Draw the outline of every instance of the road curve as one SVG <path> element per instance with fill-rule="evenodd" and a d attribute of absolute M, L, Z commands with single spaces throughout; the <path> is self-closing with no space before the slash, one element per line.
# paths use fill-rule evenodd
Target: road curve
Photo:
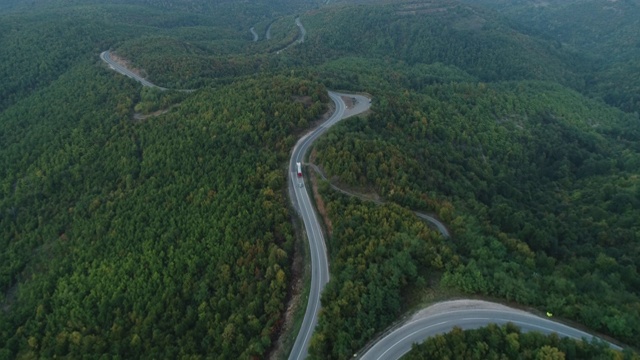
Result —
<path fill-rule="evenodd" d="M 333 184 L 320 169 L 318 166 L 312 163 L 307 164 L 324 180 L 328 182 L 330 187 L 335 190 L 348 196 L 355 197 L 363 201 L 370 201 L 380 205 L 384 204 L 384 201 L 370 198 L 358 193 L 343 189 Z M 426 221 L 436 228 L 441 235 L 446 238 L 450 238 L 450 234 L 446 226 L 441 222 L 433 216 L 423 213 L 414 210 L 414 214 L 418 217 Z"/>
<path fill-rule="evenodd" d="M 300 19 L 298 16 L 295 20 L 295 22 L 298 27 L 300 31 L 300 35 L 297 41 L 297 43 L 303 43 L 305 39 L 306 34 L 306 30 L 300 21 Z"/>
<path fill-rule="evenodd" d="M 160 87 L 154 84 L 140 76 L 134 73 L 125 67 L 119 64 L 112 59 L 111 59 L 109 51 L 105 51 L 100 54 L 101 59 L 109 65 L 111 69 L 115 70 L 119 73 L 131 78 L 139 82 L 144 86 L 155 88 L 162 90 L 167 90 L 166 88 Z"/>
<path fill-rule="evenodd" d="M 266 40 L 270 40 L 271 38 L 271 29 L 274 21 L 272 21 L 268 26 L 265 33 L 265 38 Z"/>
<path fill-rule="evenodd" d="M 582 331 L 554 321 L 496 303 L 472 300 L 457 300 L 437 304 L 422 310 L 408 321 L 392 331 L 376 340 L 361 352 L 360 359 L 373 360 L 393 360 L 398 359 L 411 350 L 412 344 L 421 342 L 432 336 L 449 332 L 456 326 L 465 329 L 479 328 L 492 323 L 503 324 L 510 322 L 518 326 L 524 331 L 538 331 L 544 333 L 556 333 L 561 336 L 577 339 L 585 338 L 591 340 L 594 336 Z M 293 203 L 303 218 L 311 250 L 312 268 L 311 288 L 304 320 L 289 359 L 304 359 L 308 353 L 309 341 L 315 327 L 320 307 L 320 295 L 329 278 L 327 254 L 321 227 L 302 180 L 297 177 L 297 162 L 303 163 L 305 154 L 316 139 L 339 120 L 369 109 L 369 99 L 365 97 L 329 92 L 330 97 L 336 105 L 336 111 L 330 119 L 300 139 L 294 148 L 289 166 L 289 184 Z M 416 215 L 434 224 L 445 238 L 451 236 L 444 224 L 431 216 L 417 212 Z M 346 109 L 340 95 L 356 97 L 357 105 L 352 109 Z M 622 350 L 619 346 L 609 343 L 613 349 Z"/>
<path fill-rule="evenodd" d="M 302 324 L 289 357 L 289 359 L 305 359 L 308 353 L 309 342 L 315 328 L 320 308 L 320 296 L 324 287 L 329 280 L 329 268 L 325 242 L 319 220 L 311 201 L 309 194 L 304 185 L 304 180 L 297 176 L 297 162 L 302 163 L 305 155 L 314 141 L 336 123 L 343 119 L 363 112 L 369 109 L 370 105 L 369 99 L 360 95 L 347 95 L 329 91 L 329 95 L 335 106 L 335 111 L 330 118 L 298 140 L 293 149 L 289 165 L 289 188 L 292 202 L 302 218 L 309 243 L 311 263 L 311 283 L 307 306 Z M 343 95 L 356 98 L 357 102 L 354 107 L 347 109 L 345 104 L 341 97 Z"/>
<path fill-rule="evenodd" d="M 255 31 L 255 27 L 252 27 L 251 26 L 250 31 L 253 36 L 253 42 L 257 42 L 259 40 L 259 36 L 257 32 Z"/>
<path fill-rule="evenodd" d="M 290 355 L 288 359 L 305 359 L 308 353 L 309 341 L 316 325 L 320 307 L 320 295 L 329 278 L 328 262 L 324 237 L 316 214 L 302 180 L 297 177 L 296 162 L 303 162 L 304 157 L 313 142 L 337 122 L 347 117 L 361 113 L 369 109 L 370 105 L 369 99 L 360 95 L 351 95 L 328 92 L 336 107 L 334 114 L 326 121 L 300 139 L 294 147 L 289 165 L 289 188 L 293 205 L 302 216 L 309 243 L 312 266 L 311 287 L 304 319 Z M 503 324 L 511 322 L 519 326 L 525 331 L 540 331 L 544 333 L 556 333 L 561 336 L 592 339 L 592 335 L 559 323 L 518 310 L 506 307 L 496 309 L 497 304 L 487 303 L 491 306 L 474 306 L 470 309 L 461 309 L 437 312 L 411 320 L 379 339 L 362 354 L 360 358 L 381 360 L 398 359 L 411 350 L 411 345 L 434 335 L 448 332 L 456 326 L 466 329 L 477 328 L 493 323 Z M 148 81 L 112 60 L 109 51 L 103 51 L 100 56 L 112 69 L 139 82 L 144 86 L 167 90 Z M 340 96 L 356 97 L 357 103 L 353 108 L 347 109 Z M 295 23 L 300 27 L 301 35 L 297 42 L 304 42 L 305 29 L 297 18 Z M 438 228 L 443 235 L 449 233 L 442 223 Z M 424 214 L 416 214 L 431 222 L 436 219 Z M 622 350 L 618 345 L 609 344 L 615 350 Z"/>
<path fill-rule="evenodd" d="M 443 236 L 446 238 L 450 238 L 450 234 L 447 228 L 444 224 L 434 217 L 430 215 L 414 211 L 415 214 L 420 218 L 427 221 L 437 228 L 437 229 L 441 234 Z"/>
<path fill-rule="evenodd" d="M 299 17 L 295 17 L 295 23 L 296 25 L 299 29 L 299 34 L 298 38 L 283 48 L 279 50 L 276 51 L 276 54 L 280 54 L 283 51 L 293 46 L 304 42 L 306 34 L 306 30 L 301 22 Z M 270 32 L 271 26 L 270 24 L 268 31 L 268 36 L 270 36 Z"/>
<path fill-rule="evenodd" d="M 427 308 L 400 327 L 394 330 L 378 340 L 358 358 L 364 360 L 384 360 L 399 359 L 411 350 L 412 344 L 421 342 L 429 337 L 450 332 L 455 326 L 465 329 L 474 329 L 486 326 L 491 323 L 502 325 L 510 322 L 518 326 L 524 331 L 538 331 L 546 334 L 555 333 L 562 337 L 568 337 L 579 340 L 585 338 L 589 341 L 596 337 L 587 333 L 549 319 L 539 317 L 521 310 L 515 309 L 502 305 L 483 301 L 467 300 L 458 300 L 440 303 Z M 616 350 L 623 350 L 619 346 L 609 343 L 610 347 Z"/>

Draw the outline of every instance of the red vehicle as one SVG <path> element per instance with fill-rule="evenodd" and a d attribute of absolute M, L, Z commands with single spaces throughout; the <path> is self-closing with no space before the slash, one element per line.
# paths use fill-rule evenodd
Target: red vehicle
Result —
<path fill-rule="evenodd" d="M 302 177 L 301 164 L 300 162 L 297 162 L 297 175 L 298 177 Z"/>

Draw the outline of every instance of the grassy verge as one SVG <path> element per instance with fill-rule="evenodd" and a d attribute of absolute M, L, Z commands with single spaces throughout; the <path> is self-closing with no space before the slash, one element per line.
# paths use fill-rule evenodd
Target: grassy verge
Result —
<path fill-rule="evenodd" d="M 283 360 L 287 359 L 292 349 L 302 324 L 307 306 L 310 289 L 311 275 L 311 261 L 308 243 L 302 219 L 299 216 L 295 215 L 291 218 L 295 228 L 296 238 L 294 248 L 294 256 L 292 273 L 296 274 L 291 280 L 291 297 L 287 306 L 287 318 L 275 349 L 269 358 L 273 360 Z M 296 209 L 290 204 L 290 210 L 292 214 L 297 214 Z M 294 291 L 298 282 L 300 287 L 299 291 Z"/>
<path fill-rule="evenodd" d="M 281 351 L 272 358 L 278 360 L 283 360 L 287 359 L 292 349 L 302 324 L 307 306 L 310 289 L 311 273 L 311 267 L 309 250 L 306 236 L 299 236 L 296 242 L 296 253 L 303 255 L 302 276 L 302 288 L 298 298 L 298 302 L 294 304 L 293 315 L 293 320 L 290 328 L 287 329 L 282 333 L 281 338 L 282 344 Z"/>

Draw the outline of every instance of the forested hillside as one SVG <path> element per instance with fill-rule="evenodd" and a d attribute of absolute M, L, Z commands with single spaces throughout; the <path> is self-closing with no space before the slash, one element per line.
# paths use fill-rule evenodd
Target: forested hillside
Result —
<path fill-rule="evenodd" d="M 558 42 L 563 46 L 586 52 L 610 63 L 627 60 L 638 54 L 638 37 L 640 30 L 637 16 L 640 9 L 640 4 L 634 1 L 623 0 L 619 1 L 584 0 L 553 0 L 542 2 L 530 1 L 474 0 L 473 3 L 486 5 L 498 11 L 502 15 L 514 20 L 513 24 L 523 30 L 534 31 L 539 35 L 543 35 Z"/>
<path fill-rule="evenodd" d="M 587 84 L 589 93 L 605 99 L 607 103 L 630 112 L 640 112 L 640 76 L 636 76 L 640 69 L 640 4 L 636 1 L 623 0 L 619 1 L 581 0 L 536 2 L 532 1 L 474 0 L 470 4 L 482 4 L 496 9 L 516 27 L 522 31 L 555 42 L 556 46 L 593 57 L 599 65 L 596 71 L 588 75 Z"/>
<path fill-rule="evenodd" d="M 71 12 L 63 15 L 58 12 L 38 12 L 21 15 L 13 14 L 2 16 L 0 22 L 0 46 L 3 50 L 0 55 L 0 112 L 12 104 L 53 81 L 80 61 L 92 59 L 95 53 L 126 36 L 126 31 L 132 27 L 111 27 L 97 18 L 90 22 L 78 12 Z"/>
<path fill-rule="evenodd" d="M 348 198 L 324 186 L 321 191 L 331 222 L 331 238 L 328 244 L 332 258 L 331 270 L 334 275 L 325 289 L 322 297 L 323 309 L 310 350 L 312 359 L 347 359 L 381 329 L 398 318 L 402 312 L 407 310 L 407 303 L 403 297 L 411 288 L 424 287 L 433 276 L 442 270 L 446 264 L 452 261 L 453 255 L 452 249 L 439 234 L 420 221 L 408 210 L 396 205 L 381 206 Z"/>
<path fill-rule="evenodd" d="M 5 50 L 0 55 L 0 73 L 6 81 L 0 84 L 0 106 L 50 80 L 67 70 L 69 65 L 75 62 L 77 56 L 85 56 L 109 49 L 124 57 L 153 81 L 170 88 L 198 88 L 212 83 L 217 79 L 248 75 L 273 67 L 277 60 L 267 55 L 285 46 L 297 36 L 298 30 L 289 14 L 315 6 L 314 1 L 294 1 L 290 0 L 238 2 L 232 1 L 145 1 L 41 0 L 18 6 L 3 16 L 0 25 L 0 42 Z M 272 39 L 267 41 L 261 33 L 262 41 L 252 43 L 249 27 L 261 24 L 266 30 L 266 24 L 272 24 Z"/>
<path fill-rule="evenodd" d="M 640 315 L 638 311 L 638 274 L 635 264 L 640 254 L 637 242 L 640 197 L 638 182 L 640 125 L 638 119 L 586 100 L 578 94 L 558 86 L 544 83 L 504 83 L 493 85 L 475 84 L 437 85 L 410 96 L 386 96 L 367 120 L 347 122 L 318 143 L 318 155 L 325 170 L 351 186 L 371 186 L 382 196 L 412 208 L 433 211 L 451 226 L 455 234 L 457 253 L 467 261 L 464 266 L 449 262 L 444 282 L 469 291 L 501 296 L 520 303 L 537 305 L 630 341 L 636 338 Z"/>
<path fill-rule="evenodd" d="M 560 338 L 555 335 L 544 335 L 537 333 L 523 333 L 513 324 L 502 326 L 492 325 L 481 329 L 464 331 L 459 328 L 455 329 L 450 333 L 431 338 L 419 345 L 415 345 L 413 351 L 402 358 L 412 360 L 461 359 L 478 360 L 503 358 L 512 359 L 565 359 L 569 360 L 610 359 L 620 359 L 620 354 L 611 350 L 600 344 L 594 344 L 567 338 Z M 635 360 L 640 358 L 637 354 L 628 352 L 624 354 L 624 359 Z"/>
<path fill-rule="evenodd" d="M 326 88 L 302 78 L 272 74 L 226 80 L 226 84 L 202 89 L 191 94 L 161 95 L 141 89 L 137 83 L 108 69 L 97 56 L 111 45 L 140 35 L 166 33 L 169 22 L 179 24 L 187 19 L 180 14 L 173 16 L 152 9 L 124 6 L 82 7 L 43 9 L 30 13 L 14 13 L 0 18 L 5 46 L 2 77 L 0 196 L 0 358 L 101 357 L 153 358 L 207 356 L 215 353 L 224 358 L 264 357 L 282 326 L 285 300 L 288 296 L 294 236 L 285 191 L 284 163 L 298 133 L 325 110 Z M 164 104 L 168 113 L 140 120 L 133 119 L 134 109 L 149 112 Z M 137 21 L 139 9 L 145 11 L 144 24 Z M 218 37 L 224 39 L 226 33 L 218 30 Z"/>
<path fill-rule="evenodd" d="M 115 53 L 129 60 L 134 68 L 141 69 L 144 76 L 157 83 L 167 87 L 182 89 L 193 89 L 217 83 L 232 81 L 235 77 L 250 75 L 264 71 L 276 71 L 284 67 L 280 59 L 273 56 L 276 51 L 285 47 L 296 39 L 298 32 L 293 15 L 276 19 L 271 24 L 272 39 L 249 43 L 249 27 L 231 31 L 227 28 L 221 28 L 214 18 L 203 17 L 203 23 L 178 29 L 161 30 L 150 36 L 138 37 L 115 46 Z"/>
<path fill-rule="evenodd" d="M 354 56 L 392 59 L 401 60 L 411 65 L 421 63 L 425 64 L 442 63 L 455 66 L 484 81 L 529 79 L 552 80 L 577 88 L 584 84 L 579 72 L 581 67 L 589 65 L 583 59 L 572 54 L 556 50 L 551 44 L 521 33 L 498 19 L 495 14 L 452 1 L 428 1 L 417 4 L 401 2 L 397 4 L 380 6 L 338 7 L 310 13 L 304 18 L 310 33 L 306 44 L 298 50 L 311 61 L 324 61 L 346 56 Z"/>
<path fill-rule="evenodd" d="M 383 205 L 346 197 L 320 181 L 318 192 L 327 224 L 332 277 L 322 297 L 322 311 L 310 351 L 314 359 L 346 359 L 412 307 L 456 292 L 489 297 L 549 311 L 634 346 L 640 346 L 640 246 L 640 121 L 638 117 L 635 4 L 621 0 L 610 5 L 623 26 L 609 37 L 610 22 L 587 22 L 603 9 L 590 0 L 551 3 L 522 22 L 528 3 L 516 2 L 501 9 L 499 0 L 466 4 L 451 0 L 334 2 L 282 0 L 275 1 L 39 0 L 0 5 L 0 234 L 0 358 L 107 357 L 138 358 L 265 358 L 283 327 L 285 305 L 291 293 L 294 234 L 285 188 L 287 156 L 296 139 L 328 108 L 326 89 L 364 91 L 374 96 L 368 117 L 349 119 L 322 136 L 311 159 L 339 186 L 356 189 L 387 202 Z M 513 344 L 519 338 L 524 358 L 548 352 L 611 354 L 599 347 L 522 334 L 510 327 L 449 335 L 433 341 Z M 160 86 L 194 92 L 150 90 L 110 70 L 98 57 L 105 49 Z M 444 238 L 415 217 L 411 209 L 433 213 L 451 229 L 452 239 Z M 308 31 L 305 42 L 280 53 L 299 34 L 293 19 L 299 15 Z M 564 17 L 568 23 L 593 28 L 584 36 L 557 22 Z M 255 42 L 248 28 L 255 27 L 260 39 Z"/>
<path fill-rule="evenodd" d="M 259 0 L 243 1 L 221 0 L 193 0 L 183 1 L 161 0 L 109 0 L 105 1 L 91 0 L 32 0 L 27 2 L 15 0 L 5 0 L 1 6 L 7 9 L 17 12 L 28 12 L 38 8 L 44 8 L 53 9 L 67 7 L 75 7 L 79 5 L 135 5 L 150 9 L 162 10 L 166 15 L 168 11 L 188 12 L 193 15 L 212 15 L 226 13 L 226 17 L 219 17 L 219 22 L 237 21 L 248 16 L 263 16 L 268 18 L 297 11 L 304 11 L 319 4 L 319 0 Z M 248 24 L 240 20 L 238 26 L 245 26 Z"/>
<path fill-rule="evenodd" d="M 449 35 L 445 37 L 451 52 L 461 48 L 460 57 L 446 57 L 447 51 L 434 52 L 441 40 L 438 34 L 459 34 L 461 21 L 468 23 L 470 15 L 464 7 L 437 8 L 433 2 L 399 15 L 403 5 L 348 8 L 309 15 L 328 22 L 349 17 L 351 21 L 338 21 L 345 31 L 332 31 L 336 27 L 326 25 L 315 40 L 332 44 L 341 52 L 323 52 L 326 62 L 317 68 L 318 76 L 332 86 L 370 92 L 374 95 L 373 113 L 365 119 L 346 121 L 317 142 L 317 163 L 340 185 L 374 193 L 405 208 L 433 212 L 452 228 L 454 255 L 445 262 L 441 286 L 501 298 L 553 312 L 635 345 L 640 337 L 640 297 L 638 280 L 640 197 L 638 181 L 640 124 L 638 117 L 607 106 L 581 85 L 582 79 L 588 79 L 596 63 L 591 56 L 554 48 L 552 42 L 519 34 L 538 46 L 516 49 L 503 37 L 492 36 L 485 26 L 460 37 L 490 42 L 488 54 Z M 328 311 L 322 314 L 313 349 L 319 359 L 330 348 L 330 358 L 342 358 L 364 345 L 359 335 L 373 325 L 382 330 L 390 308 L 367 311 L 368 318 L 377 317 L 379 323 L 355 319 L 348 309 L 351 302 L 325 299 L 328 309 L 343 303 L 342 312 Z M 341 271 L 334 276 L 325 296 L 334 288 L 345 289 L 362 280 L 356 272 L 345 278 Z M 370 211 L 361 211 L 364 221 L 351 221 L 370 231 L 381 226 Z M 329 217 L 335 229 L 345 220 L 344 214 Z M 434 35 L 424 31 L 438 21 L 442 26 Z M 583 59 L 584 66 L 571 68 L 569 59 Z M 408 267 L 426 268 L 419 260 L 411 258 Z M 423 64 L 418 57 L 412 58 L 405 49 L 423 54 Z M 491 55 L 505 51 L 499 62 L 491 62 Z M 357 57 L 343 56 L 352 46 Z M 386 247 L 390 258 L 401 251 Z M 424 22 L 405 20 L 399 18 L 415 17 Z M 429 289 L 432 284 L 410 285 Z M 343 328 L 349 335 L 336 336 Z M 345 235 L 336 231 L 336 241 Z M 360 297 L 371 296 L 372 288 Z M 465 50 L 477 55 L 466 57 Z M 388 29 L 376 34 L 376 28 Z"/>
<path fill-rule="evenodd" d="M 323 99 L 324 89 L 297 79 L 268 78 L 244 81 L 216 90 L 202 91 L 189 98 L 169 114 L 133 126 L 128 109 L 137 94 L 129 82 L 124 92 L 122 81 L 105 70 L 81 66 L 62 78 L 45 91 L 3 113 L 3 143 L 14 144 L 3 151 L 2 239 L 9 240 L 3 246 L 3 298 L 2 336 L 5 354 L 83 355 L 108 353 L 123 356 L 173 356 L 218 353 L 230 358 L 232 354 L 263 355 L 278 330 L 288 280 L 293 239 L 282 188 L 285 180 L 280 168 L 293 141 L 296 129 L 321 112 L 320 102 L 307 109 L 291 100 L 292 95 Z M 46 115 L 47 120 L 20 130 L 12 119 L 37 119 Z M 279 92 L 269 91 L 273 83 L 279 84 Z"/>

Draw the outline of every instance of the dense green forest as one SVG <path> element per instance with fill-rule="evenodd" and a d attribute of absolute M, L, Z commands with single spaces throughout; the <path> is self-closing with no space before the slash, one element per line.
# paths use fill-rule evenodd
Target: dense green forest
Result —
<path fill-rule="evenodd" d="M 406 208 L 432 212 L 448 224 L 454 235 L 450 246 L 455 254 L 445 264 L 440 286 L 501 298 L 553 312 L 637 346 L 640 337 L 639 248 L 640 188 L 638 183 L 640 124 L 637 114 L 626 114 L 602 103 L 609 100 L 584 86 L 590 76 L 598 75 L 598 60 L 591 55 L 556 47 L 551 41 L 522 34 L 495 16 L 449 2 L 433 2 L 403 14 L 403 5 L 363 8 L 343 8 L 310 14 L 308 43 L 331 44 L 335 52 L 323 49 L 316 75 L 330 87 L 367 91 L 374 95 L 373 113 L 365 119 L 350 120 L 332 129 L 317 145 L 318 164 L 342 186 L 363 189 Z M 331 358 L 342 358 L 363 346 L 361 325 L 384 327 L 389 309 L 372 309 L 366 316 L 377 313 L 378 323 L 361 321 L 334 311 L 323 311 L 313 348 L 318 356 L 328 349 Z M 328 299 L 331 289 L 351 286 L 360 276 L 355 274 L 347 278 L 338 269 L 323 299 L 327 307 L 350 302 Z M 354 222 L 366 228 L 377 229 L 381 221 Z M 480 28 L 468 29 L 471 18 L 478 22 L 481 14 L 485 20 Z M 512 40 L 524 37 L 531 44 L 516 48 Z M 471 38 L 478 44 L 491 43 L 486 54 L 471 43 Z M 329 216 L 333 225 L 342 223 L 344 214 Z M 337 19 L 342 29 L 319 24 Z M 408 287 L 399 286 L 396 294 L 406 294 Z M 419 268 L 426 266 L 415 260 L 408 262 Z M 497 62 L 491 56 L 504 51 Z M 390 259 L 397 250 L 388 249 Z M 613 75 L 606 80 L 616 85 Z M 350 335 L 337 336 L 343 330 Z M 411 55 L 415 50 L 422 58 Z"/>
<path fill-rule="evenodd" d="M 179 89 L 194 89 L 225 81 L 230 81 L 234 78 L 266 71 L 277 71 L 284 68 L 279 58 L 273 56 L 274 52 L 283 48 L 297 38 L 298 32 L 293 16 L 284 16 L 270 23 L 272 37 L 270 41 L 248 42 L 247 36 L 249 27 L 231 31 L 227 28 L 220 29 L 214 18 L 204 17 L 205 21 L 201 24 L 186 27 L 179 30 L 169 29 L 159 31 L 149 36 L 140 37 L 123 42 L 116 47 L 116 53 L 131 61 L 133 66 L 144 70 L 143 75 L 153 81 L 164 86 Z"/>
<path fill-rule="evenodd" d="M 308 108 L 291 100 L 291 96 L 312 96 L 318 101 L 325 98 L 324 88 L 295 78 L 264 78 L 241 81 L 219 89 L 199 91 L 166 115 L 135 125 L 131 122 L 129 110 L 137 94 L 131 83 L 93 66 L 80 65 L 40 93 L 6 111 L 1 118 L 3 143 L 16 144 L 3 149 L 2 226 L 2 288 L 9 296 L 3 299 L 3 309 L 10 312 L 0 322 L 5 356 L 17 353 L 42 356 L 65 355 L 175 356 L 218 353 L 225 357 L 263 355 L 277 332 L 287 290 L 293 237 L 284 195 L 282 166 L 297 129 L 322 111 L 320 101 Z M 37 119 L 46 116 L 47 121 L 22 127 L 12 119 Z M 271 85 L 278 84 L 279 91 L 272 92 Z"/>
<path fill-rule="evenodd" d="M 237 25 L 245 26 L 252 23 L 239 20 L 246 16 L 271 18 L 280 15 L 298 11 L 304 11 L 319 4 L 319 0 L 263 0 L 241 1 L 217 0 L 187 0 L 183 1 L 161 0 L 109 0 L 105 1 L 89 0 L 32 0 L 27 2 L 18 0 L 4 0 L 0 7 L 16 12 L 27 12 L 42 8 L 55 9 L 89 5 L 130 5 L 143 6 L 147 9 L 163 10 L 164 15 L 171 15 L 167 11 L 187 12 L 193 15 L 199 14 L 216 15 L 219 22 L 241 22 Z M 224 16 L 217 15 L 225 12 Z M 172 16 L 165 16 L 166 20 Z"/>
<path fill-rule="evenodd" d="M 551 312 L 640 347 L 639 223 L 640 213 L 640 122 L 638 115 L 637 5 L 623 0 L 611 4 L 616 21 L 591 22 L 608 9 L 590 0 L 551 3 L 528 18 L 529 3 L 488 0 L 469 5 L 453 1 L 342 1 L 337 5 L 319 6 L 324 1 L 203 1 L 140 0 L 99 2 L 91 0 L 36 0 L 0 3 L 0 233 L 0 358 L 100 357 L 266 357 L 282 328 L 285 302 L 290 295 L 294 234 L 285 188 L 286 157 L 298 136 L 327 109 L 326 88 L 368 92 L 374 96 L 372 113 L 337 126 L 318 141 L 315 160 L 338 185 L 375 193 L 388 202 L 382 206 L 342 196 L 321 182 L 319 192 L 325 204 L 332 277 L 322 297 L 323 309 L 310 351 L 313 358 L 347 358 L 411 307 L 425 301 L 420 295 L 446 289 L 507 300 Z M 569 356 L 589 350 L 607 357 L 607 350 L 519 332 L 512 328 L 490 328 L 482 332 L 520 338 L 532 357 L 553 348 Z M 158 85 L 187 92 L 150 90 L 108 69 L 98 56 L 109 49 Z M 432 212 L 451 228 L 453 239 L 443 239 L 409 210 Z M 294 16 L 299 15 L 309 32 L 304 43 L 276 53 L 298 36 Z M 477 343 L 485 335 L 456 332 L 452 341 Z M 249 28 L 254 25 L 261 39 L 253 43 Z M 272 39 L 264 38 L 270 25 Z"/>
<path fill-rule="evenodd" d="M 419 345 L 415 345 L 412 351 L 402 358 L 408 360 L 433 359 L 465 359 L 474 360 L 497 359 L 551 359 L 556 360 L 623 359 L 640 359 L 639 355 L 628 352 L 621 354 L 599 343 L 589 343 L 566 338 L 560 338 L 555 335 L 544 335 L 537 333 L 522 332 L 518 327 L 512 324 L 502 326 L 492 325 L 479 329 L 465 331 L 456 327 L 452 332 L 431 338 Z"/>
<path fill-rule="evenodd" d="M 638 182 L 640 125 L 637 118 L 606 107 L 558 85 L 534 82 L 436 85 L 408 95 L 386 95 L 366 120 L 353 120 L 339 126 L 318 143 L 318 156 L 324 169 L 347 185 L 373 188 L 380 196 L 410 208 L 434 212 L 452 228 L 455 240 L 454 248 L 464 263 L 448 262 L 443 283 L 470 292 L 498 296 L 524 304 L 536 305 L 559 315 L 576 319 L 589 326 L 630 342 L 637 341 L 640 324 L 637 261 L 640 251 L 637 240 L 640 197 Z"/>
<path fill-rule="evenodd" d="M 307 61 L 324 61 L 346 56 L 374 57 L 401 60 L 410 64 L 439 62 L 456 66 L 483 81 L 512 80 L 551 80 L 573 88 L 589 96 L 603 99 L 608 103 L 629 112 L 640 112 L 640 77 L 629 75 L 638 74 L 640 53 L 640 27 L 637 20 L 640 9 L 636 1 L 605 2 L 596 0 L 551 1 L 543 3 L 494 0 L 467 1 L 468 5 L 445 0 L 414 2 L 396 1 L 394 5 L 353 7 L 345 6 L 310 13 L 305 19 L 310 34 L 307 47 L 299 49 Z M 479 3 L 499 11 L 499 13 L 478 7 Z"/>
<path fill-rule="evenodd" d="M 460 4 L 454 1 L 435 1 L 418 4 L 404 4 L 380 6 L 340 7 L 310 13 L 303 18 L 310 33 L 304 47 L 298 48 L 301 57 L 307 57 L 308 62 L 332 60 L 339 57 L 352 56 L 401 60 L 409 65 L 439 63 L 455 66 L 484 81 L 532 79 L 556 81 L 577 88 L 582 88 L 584 81 L 579 71 L 590 66 L 589 62 L 578 55 L 558 50 L 548 42 L 521 33 L 501 21 L 492 13 Z"/>
<path fill-rule="evenodd" d="M 602 98 L 608 103 L 631 112 L 640 112 L 640 77 L 636 75 L 640 72 L 640 24 L 637 17 L 640 12 L 640 3 L 627 0 L 617 1 L 578 0 L 534 2 L 524 1 L 482 0 L 472 0 L 471 4 L 481 4 L 497 10 L 515 27 L 534 36 L 546 39 L 567 50 L 582 53 L 597 60 L 598 66 L 593 72 L 587 75 L 587 89 L 589 93 Z"/>
<path fill-rule="evenodd" d="M 435 273 L 444 269 L 444 265 L 452 261 L 453 253 L 442 237 L 414 216 L 412 212 L 397 205 L 379 206 L 346 197 L 331 190 L 325 184 L 320 190 L 326 203 L 327 214 L 331 219 L 331 236 L 328 246 L 332 258 L 331 270 L 334 275 L 324 291 L 321 299 L 323 304 L 322 315 L 311 344 L 311 359 L 343 359 L 348 358 L 360 347 L 373 337 L 379 329 L 397 318 L 407 307 L 402 295 L 415 286 L 424 287 Z"/>
<path fill-rule="evenodd" d="M 140 36 L 161 36 L 170 22 L 180 23 L 184 19 L 144 7 L 146 17 L 138 18 L 138 6 L 84 6 L 10 14 L 0 18 L 5 46 L 2 77 L 0 200 L 0 345 L 0 358 L 101 357 L 198 357 L 215 353 L 224 358 L 264 357 L 281 329 L 285 302 L 289 291 L 294 236 L 285 191 L 284 163 L 298 133 L 325 111 L 326 87 L 300 77 L 269 74 L 234 78 L 191 93 L 164 93 L 140 88 L 138 84 L 108 69 L 97 57 L 102 49 Z M 134 121 L 133 111 L 150 112 L 167 108 L 167 114 Z M 222 39 L 229 34 L 219 30 L 217 36 Z M 25 59 L 41 59 L 39 64 Z"/>
<path fill-rule="evenodd" d="M 2 16 L 0 43 L 5 50 L 0 55 L 0 76 L 5 79 L 0 86 L 0 108 L 63 73 L 80 57 L 94 56 L 95 52 L 111 49 L 131 62 L 133 67 L 143 70 L 143 75 L 165 87 L 183 89 L 195 89 L 239 76 L 249 75 L 278 67 L 278 59 L 270 56 L 271 52 L 283 48 L 297 36 L 298 30 L 293 21 L 293 16 L 282 16 L 312 6 L 313 2 L 285 1 L 225 2 L 217 3 L 205 1 L 184 2 L 168 1 L 121 1 L 99 2 L 85 0 L 73 1 L 67 0 L 43 1 L 43 5 L 21 7 Z M 272 24 L 272 39 L 251 43 L 249 28 L 259 23 Z"/>

